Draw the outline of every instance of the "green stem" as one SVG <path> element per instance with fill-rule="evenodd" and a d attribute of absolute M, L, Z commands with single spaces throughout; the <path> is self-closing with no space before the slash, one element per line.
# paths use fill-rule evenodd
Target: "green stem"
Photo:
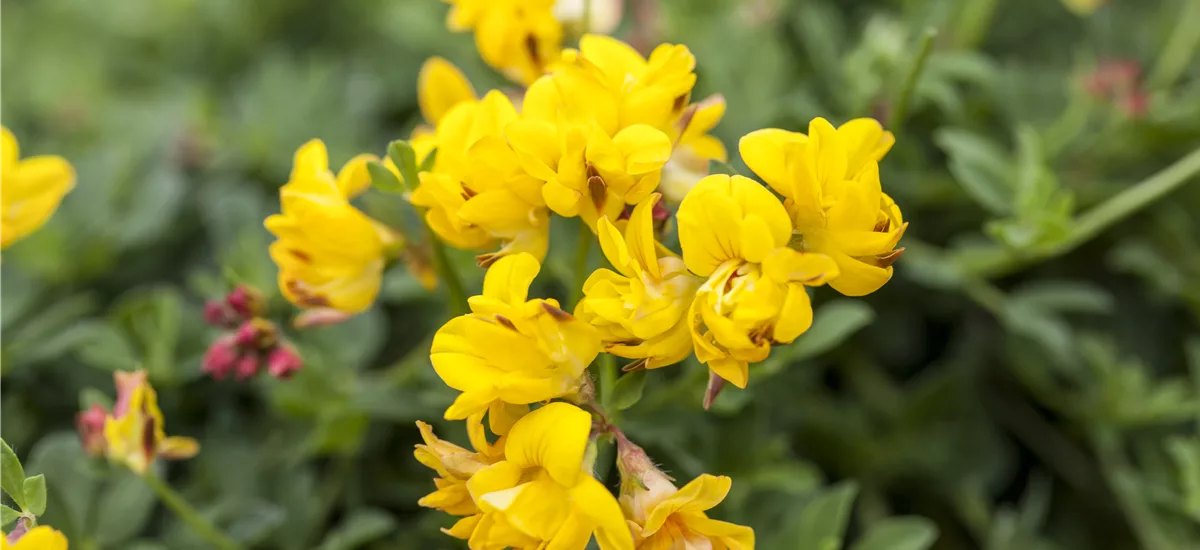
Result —
<path fill-rule="evenodd" d="M 469 312 L 466 294 L 460 276 L 448 257 L 444 244 L 426 223 L 425 228 L 426 239 L 430 242 L 436 271 L 439 279 L 446 288 L 451 314 L 455 316 L 464 314 Z"/>
<path fill-rule="evenodd" d="M 575 278 L 570 293 L 571 298 L 569 302 L 573 309 L 583 296 L 583 287 L 584 283 L 590 274 L 588 267 L 588 259 L 590 250 L 590 246 L 594 236 L 587 224 L 581 218 L 576 247 L 576 253 L 574 271 Z"/>
<path fill-rule="evenodd" d="M 1166 550 L 1178 548 L 1163 531 L 1139 489 L 1139 483 L 1133 467 L 1128 462 L 1121 447 L 1118 434 L 1111 429 L 1095 428 L 1091 434 L 1092 443 L 1105 478 L 1142 548 L 1158 550 Z"/>
<path fill-rule="evenodd" d="M 221 550 L 243 550 L 242 546 L 228 537 L 202 516 L 167 484 L 152 473 L 146 473 L 142 477 L 145 481 L 157 494 L 162 502 L 169 508 L 186 524 L 197 534 L 215 547 Z"/>
<path fill-rule="evenodd" d="M 583 5 L 583 13 L 581 21 L 582 33 L 587 35 L 590 31 L 592 14 L 592 0 L 584 0 Z"/>
<path fill-rule="evenodd" d="M 959 16 L 954 38 L 956 46 L 961 49 L 975 49 L 986 35 L 998 4 L 997 0 L 975 0 L 965 2 Z"/>
<path fill-rule="evenodd" d="M 894 105 L 887 125 L 890 131 L 897 133 L 906 116 L 914 89 L 932 50 L 933 41 L 937 34 L 936 28 L 929 28 L 923 33 L 917 54 L 913 61 Z"/>
<path fill-rule="evenodd" d="M 992 261 L 976 265 L 971 268 L 969 275 L 984 278 L 994 278 L 1009 274 L 1025 266 L 1070 252 L 1115 224 L 1123 220 L 1183 185 L 1200 172 L 1200 147 L 1168 167 L 1115 195 L 1077 217 L 1070 233 L 1062 242 L 1032 252 L 1024 256 L 1006 255 Z"/>
<path fill-rule="evenodd" d="M 615 395 L 615 388 L 618 376 L 617 370 L 618 370 L 614 356 L 608 353 L 602 353 L 598 359 L 599 381 L 599 395 L 600 405 L 609 416 L 610 422 L 616 423 L 615 415 L 619 412 L 612 406 L 612 402 Z"/>
<path fill-rule="evenodd" d="M 1167 41 L 1157 59 L 1148 82 L 1148 87 L 1152 89 L 1167 89 L 1174 84 L 1194 57 L 1200 44 L 1200 27 L 1196 23 L 1200 18 L 1200 0 L 1184 0 L 1185 4 Z"/>

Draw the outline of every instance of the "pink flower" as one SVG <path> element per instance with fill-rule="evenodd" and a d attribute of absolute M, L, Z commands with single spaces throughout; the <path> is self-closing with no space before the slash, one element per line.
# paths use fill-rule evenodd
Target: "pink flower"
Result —
<path fill-rule="evenodd" d="M 96 457 L 103 456 L 106 446 L 104 431 L 105 422 L 108 411 L 102 406 L 94 403 L 88 410 L 77 413 L 76 418 L 76 426 L 82 445 L 89 456 Z"/>
<path fill-rule="evenodd" d="M 260 364 L 257 353 L 247 353 L 237 360 L 235 377 L 238 381 L 242 381 L 254 376 L 258 371 Z"/>
<path fill-rule="evenodd" d="M 249 319 L 259 316 L 263 311 L 266 302 L 260 292 L 253 288 L 246 285 L 238 285 L 226 298 L 226 303 L 240 316 L 245 319 Z"/>

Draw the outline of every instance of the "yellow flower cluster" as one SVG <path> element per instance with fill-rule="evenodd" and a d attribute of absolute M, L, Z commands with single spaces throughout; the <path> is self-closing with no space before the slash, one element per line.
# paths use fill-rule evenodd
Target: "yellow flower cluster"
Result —
<path fill-rule="evenodd" d="M 4 249 L 42 227 L 53 214 L 65 195 L 73 189 L 75 182 L 75 172 L 71 165 L 60 156 L 37 156 L 21 159 L 19 144 L 7 127 L 0 127 L 0 249 Z"/>

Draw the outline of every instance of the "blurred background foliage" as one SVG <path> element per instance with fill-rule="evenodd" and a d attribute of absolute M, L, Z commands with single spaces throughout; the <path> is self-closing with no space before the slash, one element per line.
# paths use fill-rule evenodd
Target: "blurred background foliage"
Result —
<path fill-rule="evenodd" d="M 1049 0 L 631 0 L 617 35 L 687 44 L 698 58 L 696 97 L 723 92 L 730 107 L 716 133 L 733 150 L 739 135 L 766 126 L 803 130 L 814 115 L 840 122 L 860 115 L 889 120 L 926 29 L 936 29 L 931 52 L 892 152 L 882 164 L 884 185 L 911 223 L 893 282 L 865 300 L 846 301 L 821 287 L 813 330 L 757 367 L 747 391 L 726 390 L 708 414 L 700 409 L 706 371 L 694 361 L 648 374 L 642 398 L 620 413 L 620 424 L 679 480 L 707 471 L 734 477 L 734 491 L 716 516 L 754 526 L 762 548 L 839 548 L 870 550 L 921 548 L 937 529 L 939 549 L 1187 549 L 1200 547 L 1200 191 L 1194 175 L 1200 168 L 1200 1 L 1112 1 L 1083 17 Z M 444 30 L 445 4 L 432 0 L 119 0 L 7 0 L 2 18 L 3 122 L 16 133 L 26 154 L 58 153 L 75 163 L 80 182 L 47 226 L 4 253 L 2 295 L 2 431 L 31 473 L 47 476 L 51 502 L 44 521 L 68 534 L 72 548 L 142 550 L 203 548 L 138 479 L 87 461 L 72 430 L 74 412 L 112 397 L 111 371 L 143 366 L 158 388 L 170 432 L 201 440 L 198 458 L 161 467 L 173 485 L 225 529 L 254 548 L 290 550 L 461 548 L 437 530 L 451 518 L 415 505 L 434 485 L 411 453 L 417 419 L 437 420 L 453 396 L 428 365 L 428 340 L 445 315 L 441 295 L 425 293 L 403 269 L 390 270 L 380 304 L 344 325 L 293 334 L 307 365 L 293 381 L 215 382 L 201 376 L 198 359 L 216 333 L 201 322 L 200 305 L 244 281 L 267 291 L 279 320 L 291 314 L 276 290 L 262 219 L 274 211 L 296 147 L 314 136 L 326 140 L 335 164 L 403 137 L 418 120 L 415 79 L 423 59 L 440 54 L 465 69 L 479 91 L 507 85 L 479 61 L 470 36 Z M 564 297 L 572 239 L 556 236 L 539 293 Z M 1139 194 L 1137 183 L 1178 162 L 1161 178 L 1191 179 L 1160 202 Z M 384 217 L 404 210 L 388 197 L 370 196 L 366 207 Z M 439 432 L 465 443 L 461 427 L 437 422 Z M 1112 73 L 1126 77 L 1106 88 L 1099 83 Z"/>

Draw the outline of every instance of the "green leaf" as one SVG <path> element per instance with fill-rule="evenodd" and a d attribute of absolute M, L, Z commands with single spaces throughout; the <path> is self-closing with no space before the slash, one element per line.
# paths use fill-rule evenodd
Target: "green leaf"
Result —
<path fill-rule="evenodd" d="M 1102 314 L 1111 312 L 1114 307 L 1113 297 L 1102 288 L 1090 282 L 1045 279 L 1024 284 L 1010 295 L 1011 300 L 1023 301 L 1035 307 L 1066 313 L 1085 313 Z"/>
<path fill-rule="evenodd" d="M 788 546 L 797 550 L 837 550 L 841 548 L 842 543 L 854 500 L 859 489 L 854 481 L 844 481 L 824 490 L 804 507 L 799 517 L 795 543 Z"/>
<path fill-rule="evenodd" d="M 863 301 L 840 299 L 826 303 L 816 311 L 812 327 L 798 338 L 793 345 L 793 358 L 797 360 L 810 358 L 834 349 L 852 335 L 872 322 L 875 317 L 874 310 Z"/>
<path fill-rule="evenodd" d="M 620 377 L 615 385 L 613 400 L 613 405 L 618 410 L 624 410 L 629 408 L 636 404 L 642 397 L 647 373 L 645 369 L 640 369 L 628 373 Z"/>
<path fill-rule="evenodd" d="M 7 442 L 0 440 L 0 487 L 18 506 L 22 510 L 27 510 L 24 492 L 25 473 L 19 460 Z"/>
<path fill-rule="evenodd" d="M 372 184 L 375 188 L 388 193 L 401 193 L 405 191 L 404 183 L 394 173 L 379 162 L 372 161 L 367 163 L 367 167 L 371 180 Z"/>
<path fill-rule="evenodd" d="M 45 513 L 47 499 L 45 478 L 43 473 L 35 476 L 25 479 L 23 485 L 23 492 L 26 504 L 25 510 L 37 516 L 39 516 Z"/>
<path fill-rule="evenodd" d="M 396 522 L 393 516 L 381 510 L 373 509 L 361 509 L 353 511 L 338 527 L 330 531 L 319 548 L 323 550 L 351 550 L 361 547 L 367 543 L 380 538 L 394 530 L 396 526 Z"/>
<path fill-rule="evenodd" d="M 149 520 L 157 502 L 154 492 L 144 481 L 129 470 L 114 470 L 114 478 L 102 490 L 95 508 L 96 540 L 105 546 L 117 546 L 141 533 Z"/>
<path fill-rule="evenodd" d="M 1167 441 L 1166 446 L 1168 452 L 1178 471 L 1179 484 L 1182 492 L 1182 505 L 1187 514 L 1195 520 L 1200 521 L 1200 439 L 1194 438 L 1175 437 Z"/>
<path fill-rule="evenodd" d="M 388 156 L 396 166 L 406 187 L 411 191 L 416 189 L 419 184 L 418 170 L 416 160 L 416 153 L 409 143 L 401 140 L 397 140 L 390 143 L 388 147 Z"/>
<path fill-rule="evenodd" d="M 852 550 L 925 550 L 932 546 L 937 537 L 938 531 L 934 523 L 924 517 L 913 516 L 905 517 L 887 518 L 871 526 L 864 536 L 852 546 Z"/>
<path fill-rule="evenodd" d="M 15 521 L 21 517 L 21 513 L 6 505 L 0 505 L 0 528 L 6 528 L 11 523 Z"/>
<path fill-rule="evenodd" d="M 934 141 L 951 157 L 948 166 L 951 173 L 970 197 L 994 215 L 1010 214 L 1012 208 L 1013 194 L 1009 181 L 1012 170 L 1004 152 L 992 142 L 967 130 L 952 128 L 944 128 L 934 133 Z"/>
<path fill-rule="evenodd" d="M 110 410 L 113 406 L 113 399 L 103 392 L 97 389 L 88 387 L 80 391 L 79 402 L 80 410 L 85 411 L 89 409 L 94 405 L 99 405 Z"/>
<path fill-rule="evenodd" d="M 435 147 L 435 149 L 431 150 L 422 161 L 419 167 L 419 172 L 428 172 L 432 171 L 435 163 L 438 151 Z"/>

